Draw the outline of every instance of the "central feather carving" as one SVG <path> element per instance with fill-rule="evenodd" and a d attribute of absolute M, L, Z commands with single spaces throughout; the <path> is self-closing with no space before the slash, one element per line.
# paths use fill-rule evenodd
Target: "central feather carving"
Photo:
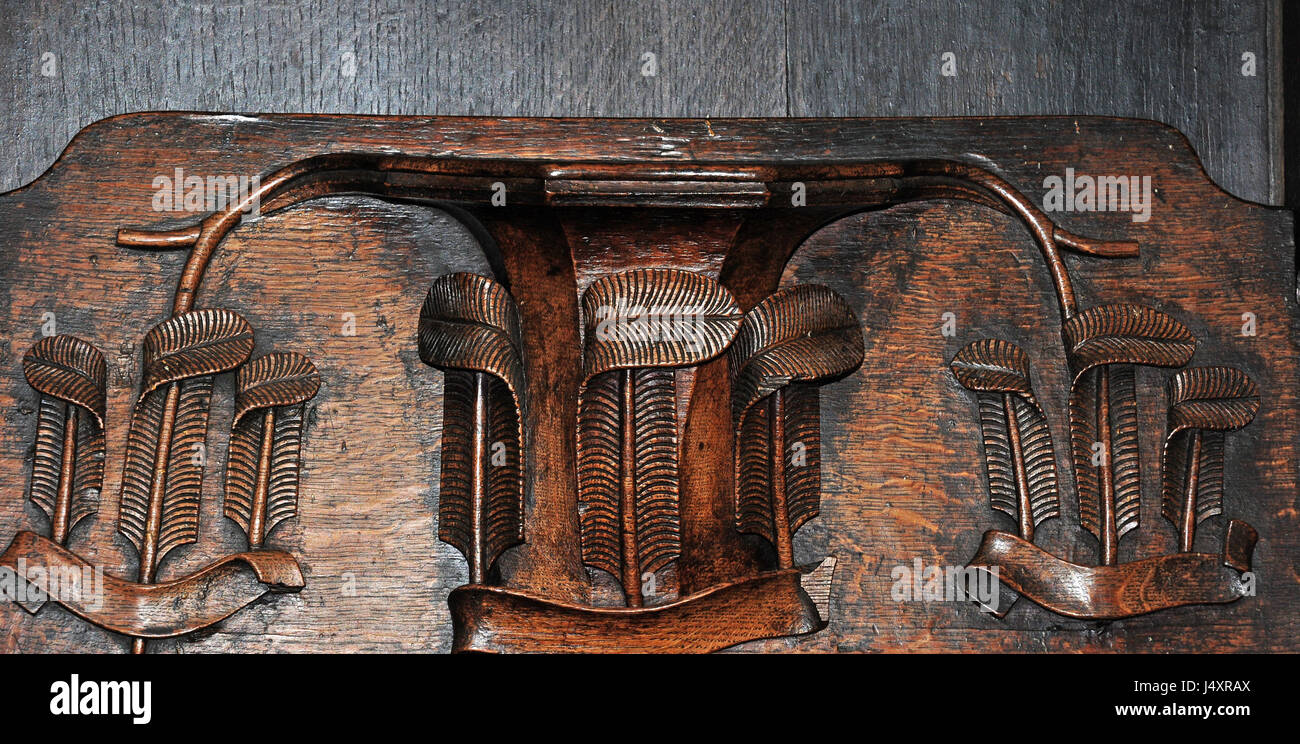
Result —
<path fill-rule="evenodd" d="M 724 352 L 739 328 L 741 315 L 734 297 L 710 277 L 678 270 L 642 269 L 603 277 L 592 284 L 582 296 L 585 323 L 584 380 L 580 390 L 577 448 L 579 517 L 583 563 L 620 578 L 628 606 L 642 606 L 641 576 L 664 567 L 680 556 L 681 530 L 679 504 L 678 397 L 675 368 L 697 365 Z"/>

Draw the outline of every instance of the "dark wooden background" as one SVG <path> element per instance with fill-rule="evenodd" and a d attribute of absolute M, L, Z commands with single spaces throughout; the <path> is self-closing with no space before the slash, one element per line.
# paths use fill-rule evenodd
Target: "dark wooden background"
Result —
<path fill-rule="evenodd" d="M 1282 202 L 1281 0 L 1127 2 L 1054 0 L 849 2 L 782 0 L 545 2 L 494 0 L 414 2 L 245 0 L 187 4 L 166 2 L 48 2 L 3 0 L 0 11 L 0 191 L 15 188 L 43 172 L 81 126 L 114 114 L 151 110 L 532 116 L 914 116 L 1096 114 L 1156 119 L 1184 131 L 1215 181 L 1240 198 L 1274 205 Z M 656 54 L 657 75 L 642 76 L 644 53 Z M 956 76 L 942 76 L 943 53 L 952 52 Z M 1244 53 L 1254 54 L 1255 76 L 1243 75 Z"/>

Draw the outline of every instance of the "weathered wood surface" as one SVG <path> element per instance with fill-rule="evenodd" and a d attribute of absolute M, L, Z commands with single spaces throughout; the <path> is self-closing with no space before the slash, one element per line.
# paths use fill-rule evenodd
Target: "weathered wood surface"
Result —
<path fill-rule="evenodd" d="M 655 157 L 678 162 L 793 160 L 978 156 L 1038 204 L 1044 175 L 1064 172 L 1151 175 L 1156 193 L 1150 222 L 1132 222 L 1126 213 L 1054 213 L 1059 225 L 1078 234 L 1140 242 L 1140 260 L 1067 258 L 1084 301 L 1145 303 L 1181 318 L 1202 341 L 1193 363 L 1238 365 L 1259 384 L 1263 406 L 1255 423 L 1228 439 L 1227 512 L 1259 529 L 1258 595 L 1227 606 L 1182 608 L 1109 624 L 1063 620 L 1023 602 L 1001 622 L 960 603 L 898 603 L 889 598 L 894 565 L 965 563 L 986 530 L 1011 526 L 987 507 L 974 402 L 947 369 L 953 354 L 972 339 L 994 335 L 1015 342 L 1035 360 L 1036 387 L 1057 441 L 1058 471 L 1069 474 L 1065 406 L 1068 388 L 1056 302 L 1038 250 L 1015 218 L 971 204 L 934 200 L 846 218 L 814 234 L 793 257 L 784 281 L 824 283 L 844 296 L 864 325 L 867 355 L 862 371 L 822 389 L 822 509 L 795 539 L 796 564 L 814 563 L 828 553 L 838 558 L 829 629 L 805 638 L 749 643 L 748 650 L 1295 650 L 1300 631 L 1297 609 L 1297 316 L 1290 215 L 1239 201 L 1208 182 L 1183 137 L 1153 123 L 1098 119 L 902 121 L 516 121 L 142 115 L 105 121 L 82 132 L 51 171 L 32 185 L 0 197 L 0 288 L 5 300 L 0 335 L 12 374 L 0 376 L 0 464 L 9 492 L 0 502 L 0 538 L 45 525 L 40 511 L 25 500 L 38 398 L 19 371 L 22 353 L 41 336 L 42 313 L 52 312 L 60 333 L 72 333 L 103 348 L 109 364 L 107 464 L 102 510 L 73 531 L 68 547 L 119 576 L 132 576 L 137 557 L 115 528 L 125 426 L 138 383 L 141 338 L 166 315 L 183 256 L 116 247 L 117 228 L 189 223 L 193 216 L 152 211 L 153 179 L 180 167 L 193 174 L 259 174 L 314 153 L 368 150 L 559 160 Z M 468 230 L 441 210 L 362 197 L 328 197 L 236 229 L 213 260 L 197 306 L 231 308 L 256 329 L 256 356 L 272 349 L 306 352 L 320 370 L 323 386 L 308 406 L 299 515 L 267 541 L 299 558 L 307 588 L 245 609 L 208 633 L 150 644 L 156 651 L 446 651 L 452 643 L 446 595 L 468 579 L 461 555 L 435 538 L 442 375 L 420 361 L 415 340 L 420 304 L 433 278 L 450 271 L 489 271 Z M 172 554 L 158 579 L 178 577 L 245 546 L 239 527 L 221 516 L 221 490 L 234 375 L 216 380 L 199 542 Z M 51 605 L 35 618 L 9 603 L 0 607 L 0 650 L 123 651 L 128 643 Z M 1121 544 L 1121 561 L 1174 549 L 1177 533 L 1159 517 L 1159 461 L 1165 411 L 1156 403 L 1142 408 L 1143 528 Z M 1038 543 L 1075 562 L 1094 563 L 1095 544 L 1072 518 L 1044 523 Z M 1158 403 L 1165 375 L 1142 369 L 1139 392 Z M 1245 312 L 1257 316 L 1257 336 L 1240 335 Z M 945 312 L 956 315 L 956 335 L 940 333 Z M 1221 519 L 1200 530 L 1207 542 L 1222 531 Z M 1066 490 L 1063 514 L 1076 508 Z"/>
<path fill-rule="evenodd" d="M 1159 120 L 1186 132 L 1215 181 L 1245 200 L 1281 204 L 1281 0 L 1043 2 L 1036 0 L 842 2 L 838 0 L 577 0 L 563 3 L 509 0 L 362 0 L 342 4 L 325 0 L 229 0 L 191 4 L 152 0 L 83 3 L 3 0 L 0 9 L 0 67 L 9 71 L 0 87 L 0 188 L 12 189 L 39 176 L 80 128 L 110 115 L 149 110 L 417 115 L 567 116 L 867 116 L 1116 115 Z M 656 54 L 656 76 L 642 75 L 646 52 Z M 943 53 L 953 53 L 954 76 L 942 75 Z M 1242 75 L 1244 53 L 1254 54 L 1254 76 Z"/>

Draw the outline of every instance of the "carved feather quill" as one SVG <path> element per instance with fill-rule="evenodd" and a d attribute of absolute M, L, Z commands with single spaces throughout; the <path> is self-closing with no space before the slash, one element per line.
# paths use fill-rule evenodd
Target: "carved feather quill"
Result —
<path fill-rule="evenodd" d="M 483 584 L 495 561 L 508 548 L 523 542 L 523 368 L 518 311 L 506 288 L 483 276 L 457 272 L 434 281 L 420 314 L 419 344 L 422 361 L 444 370 L 444 409 L 439 516 L 439 538 L 457 548 L 468 560 L 471 584 Z"/>
<path fill-rule="evenodd" d="M 821 285 L 801 285 L 779 291 L 757 304 L 745 317 L 729 353 L 732 382 L 732 407 L 737 436 L 737 480 L 736 521 L 738 530 L 761 535 L 775 545 L 779 568 L 793 568 L 793 534 L 820 511 L 820 437 L 819 384 L 852 373 L 863 361 L 864 347 L 861 328 L 850 306 L 834 291 Z M 798 445 L 798 458 L 789 450 Z"/>
<path fill-rule="evenodd" d="M 1194 367 L 1177 373 L 1168 385 L 1169 410 L 1163 472 L 1162 515 L 1179 530 L 1181 552 L 1192 552 L 1197 525 L 1206 519 L 1223 513 L 1224 479 L 1224 432 L 1240 429 L 1252 421 L 1260 406 L 1257 387 L 1251 378 L 1239 370 L 1227 367 Z"/>
<path fill-rule="evenodd" d="M 73 336 L 61 335 L 41 339 L 24 355 L 23 366 L 26 379 L 41 395 L 30 499 L 50 517 L 52 541 L 64 545 L 70 531 L 77 523 L 97 511 L 104 468 L 104 432 L 106 365 L 102 354 L 91 345 Z"/>
<path fill-rule="evenodd" d="M 1032 542 L 1035 528 L 1045 520 L 1059 515 L 1060 507 L 1054 452 L 1048 423 L 1032 391 L 1029 357 L 1017 345 L 998 339 L 983 339 L 967 345 L 953 358 L 950 368 L 961 385 L 977 393 L 991 507 L 1006 514 L 1017 522 L 1020 537 Z"/>
<path fill-rule="evenodd" d="M 681 540 L 679 504 L 676 367 L 697 365 L 724 352 L 740 325 L 741 313 L 730 293 L 710 277 L 677 270 L 643 269 L 602 277 L 588 288 L 582 298 L 585 325 L 584 378 L 579 395 L 578 468 L 579 510 L 583 563 L 619 577 L 628 607 L 643 606 L 641 575 L 659 570 L 679 556 Z"/>
<path fill-rule="evenodd" d="M 1140 462 L 1134 365 L 1178 367 L 1188 363 L 1195 349 L 1195 339 L 1184 325 L 1168 315 L 1147 307 L 1116 304 L 1096 307 L 1068 319 L 1063 327 L 1068 362 L 1073 374 L 1070 404 L 1071 440 L 1079 499 L 1080 522 L 1100 541 L 1100 565 L 1116 565 L 1119 539 L 1139 525 L 1140 485 Z M 1101 464 L 1092 464 L 1096 455 Z"/>
<path fill-rule="evenodd" d="M 320 385 L 319 374 L 311 361 L 295 352 L 271 353 L 250 361 L 237 372 L 236 412 L 232 427 L 227 467 L 224 514 L 244 530 L 252 550 L 262 549 L 266 536 L 280 523 L 297 516 L 300 450 L 303 419 L 303 403 L 315 395 Z"/>
<path fill-rule="evenodd" d="M 197 537 L 206 434 L 213 375 L 236 368 L 248 358 L 254 346 L 253 332 L 247 321 L 229 309 L 204 309 L 176 315 L 150 330 L 144 341 L 144 379 L 141 393 L 133 411 L 122 484 L 119 530 L 140 552 L 139 583 L 153 583 L 158 565 L 172 549 L 195 542 Z M 134 651 L 143 653 L 144 639 L 136 639 Z"/>

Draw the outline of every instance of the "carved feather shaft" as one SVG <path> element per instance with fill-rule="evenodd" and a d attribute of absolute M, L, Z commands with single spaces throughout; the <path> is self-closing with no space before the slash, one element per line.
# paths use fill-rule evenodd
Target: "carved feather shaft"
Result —
<path fill-rule="evenodd" d="M 637 487 L 636 433 L 633 421 L 636 414 L 635 381 L 632 370 L 623 370 L 618 373 L 621 384 L 620 394 L 621 410 L 620 464 L 621 468 L 619 503 L 622 548 L 621 579 L 628 607 L 639 607 L 644 604 L 640 583 L 637 519 Z"/>
<path fill-rule="evenodd" d="M 484 583 L 496 560 L 506 549 L 523 541 L 523 368 L 518 311 L 506 288 L 484 276 L 457 272 L 437 278 L 430 290 L 420 313 L 419 344 L 422 361 L 444 370 L 444 409 L 439 516 L 439 538 L 457 548 L 468 559 L 471 583 Z"/>
<path fill-rule="evenodd" d="M 1080 523 L 1099 539 L 1101 565 L 1114 565 L 1118 559 L 1119 539 L 1139 525 L 1140 471 L 1134 365 L 1176 367 L 1187 364 L 1195 350 L 1195 340 L 1185 325 L 1170 316 L 1149 307 L 1120 304 L 1093 307 L 1067 320 L 1063 327 L 1067 359 L 1074 376 L 1070 403 L 1071 439 L 1079 498 Z M 1101 463 L 1093 466 L 1094 453 Z"/>
<path fill-rule="evenodd" d="M 860 325 L 850 306 L 834 291 L 820 285 L 800 285 L 780 291 L 763 300 L 746 314 L 729 355 L 732 378 L 732 408 L 737 433 L 736 468 L 736 522 L 738 530 L 761 535 L 774 544 L 780 568 L 793 567 L 793 534 L 819 511 L 820 485 L 820 436 L 819 397 L 815 385 L 852 372 L 862 363 L 864 348 Z"/>
<path fill-rule="evenodd" d="M 783 390 L 778 390 L 769 397 L 769 417 L 771 424 L 771 447 L 769 455 L 769 464 L 771 480 L 773 531 L 776 537 L 776 545 L 779 569 L 793 568 L 793 547 L 786 488 L 785 467 L 786 462 L 785 409 L 783 402 Z"/>
<path fill-rule="evenodd" d="M 1036 527 L 1044 521 L 1059 514 L 1059 496 L 1055 466 L 1055 455 L 1048 423 L 1033 394 L 1028 356 L 1016 345 L 997 339 L 982 339 L 964 347 L 953 359 L 951 368 L 960 383 L 977 393 L 991 508 L 1006 514 L 1017 523 L 1020 537 L 1032 541 Z"/>
<path fill-rule="evenodd" d="M 782 422 L 779 427 L 773 424 L 774 394 L 765 405 L 753 406 L 746 415 L 738 435 L 738 469 L 736 523 L 738 531 L 762 536 L 778 549 L 778 559 L 783 551 L 782 543 L 792 543 L 793 536 L 805 524 L 819 514 L 820 498 L 820 395 L 816 385 L 797 383 L 781 389 Z M 777 513 L 777 474 L 784 484 L 785 519 Z M 783 443 L 776 443 L 778 427 Z"/>
<path fill-rule="evenodd" d="M 23 356 L 24 377 L 41 394 L 30 497 L 50 518 L 52 540 L 65 545 L 69 532 L 79 521 L 97 510 L 103 473 L 103 425 L 105 401 L 106 367 L 102 356 L 93 346 L 72 336 L 63 335 L 42 339 Z"/>
<path fill-rule="evenodd" d="M 444 415 L 439 516 L 439 538 L 460 550 L 469 564 L 472 583 L 483 583 L 498 557 L 507 549 L 523 541 L 522 498 L 522 452 L 518 438 L 519 424 L 514 399 L 505 383 L 484 373 L 450 370 L 444 374 Z"/>
<path fill-rule="evenodd" d="M 1113 365 L 1091 368 L 1077 379 L 1072 390 L 1070 409 L 1072 439 L 1081 522 L 1100 542 L 1100 565 L 1115 565 L 1118 558 L 1118 543 L 1123 536 L 1140 525 L 1140 461 L 1134 368 L 1130 365 Z"/>
<path fill-rule="evenodd" d="M 206 458 L 204 450 L 213 374 L 232 369 L 245 361 L 253 348 L 252 329 L 242 317 L 228 310 L 205 309 L 174 316 L 150 331 L 145 338 L 143 390 L 133 413 L 122 486 L 119 530 L 140 550 L 140 583 L 152 583 L 158 565 L 173 548 L 193 543 L 197 536 L 202 477 Z"/>
<path fill-rule="evenodd" d="M 579 394 L 578 477 L 580 529 L 584 564 L 619 577 L 629 607 L 642 606 L 641 575 L 659 570 L 680 555 L 681 538 L 678 461 L 676 367 L 696 365 L 724 352 L 742 321 L 740 311 L 730 293 L 712 278 L 690 272 L 662 269 L 642 269 L 601 277 L 584 292 L 584 381 Z"/>
<path fill-rule="evenodd" d="M 319 373 L 309 359 L 293 352 L 275 352 L 252 360 L 240 368 L 237 377 L 236 412 L 231 435 L 227 466 L 224 514 L 239 525 L 248 536 L 250 549 L 262 549 L 267 537 L 279 523 L 297 516 L 299 465 L 304 402 L 315 395 L 320 385 Z"/>
<path fill-rule="evenodd" d="M 584 564 L 609 572 L 620 579 L 630 606 L 641 603 L 640 574 L 657 571 L 680 555 L 679 481 L 675 371 L 668 369 L 650 369 L 608 371 L 589 380 L 580 400 L 579 455 L 579 510 Z"/>
<path fill-rule="evenodd" d="M 1224 481 L 1224 432 L 1240 428 L 1252 421 L 1259 408 L 1258 392 L 1254 382 L 1240 370 L 1224 367 L 1196 367 L 1179 372 L 1169 383 L 1169 429 L 1165 444 L 1163 471 L 1162 514 L 1179 532 L 1180 551 L 1189 552 L 1193 550 L 1197 525 L 1206 519 L 1223 513 Z"/>

